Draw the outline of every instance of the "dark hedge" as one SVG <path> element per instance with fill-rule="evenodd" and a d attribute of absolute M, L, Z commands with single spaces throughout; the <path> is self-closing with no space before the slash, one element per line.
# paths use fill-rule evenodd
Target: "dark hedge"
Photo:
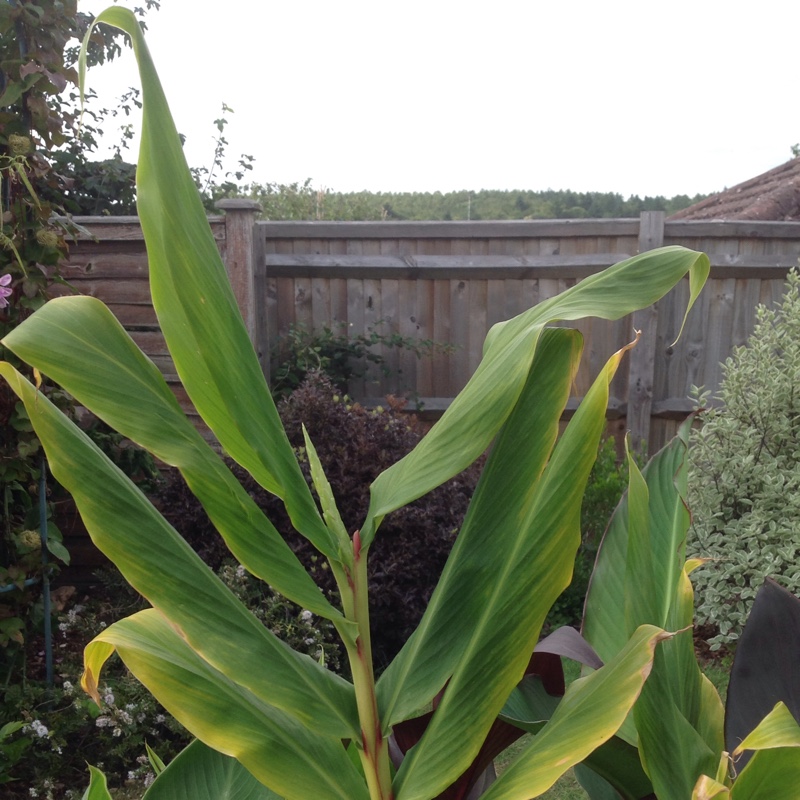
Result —
<path fill-rule="evenodd" d="M 386 517 L 370 550 L 369 575 L 373 649 L 378 669 L 392 659 L 419 622 L 437 582 L 462 521 L 482 468 L 483 458 L 466 471 L 405 508 Z M 304 446 L 301 424 L 305 424 L 325 470 L 346 527 L 352 533 L 365 517 L 369 502 L 369 486 L 378 474 L 409 452 L 424 435 L 417 421 L 390 399 L 388 409 L 371 411 L 341 396 L 325 376 L 313 373 L 278 409 L 291 443 L 298 450 Z M 215 571 L 229 553 L 200 506 L 177 472 L 171 472 L 155 499 L 163 514 Z M 234 473 L 282 534 L 321 587 L 330 595 L 335 592 L 335 582 L 327 565 L 314 548 L 293 530 L 281 502 L 261 488 L 243 469 L 231 464 Z M 302 467 L 308 481 L 308 463 L 302 460 Z"/>

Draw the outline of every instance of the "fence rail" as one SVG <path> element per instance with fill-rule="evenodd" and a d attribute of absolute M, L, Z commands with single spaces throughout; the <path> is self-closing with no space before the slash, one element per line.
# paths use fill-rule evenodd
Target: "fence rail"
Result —
<path fill-rule="evenodd" d="M 668 222 L 662 212 L 646 212 L 640 219 L 406 223 L 256 222 L 257 207 L 249 201 L 222 201 L 224 216 L 212 218 L 211 224 L 247 326 L 265 371 L 270 349 L 293 324 L 315 328 L 340 325 L 355 334 L 377 330 L 452 344 L 454 349 L 419 360 L 411 351 L 383 350 L 391 377 L 373 371 L 351 387 L 351 394 L 372 403 L 391 392 L 421 399 L 429 411 L 438 412 L 463 387 L 480 360 L 484 338 L 490 326 L 554 295 L 594 273 L 633 254 L 662 245 L 680 244 L 710 254 L 712 274 L 679 342 L 674 345 L 689 292 L 687 281 L 652 308 L 615 322 L 591 319 L 578 324 L 585 338 L 584 353 L 567 413 L 574 408 L 609 355 L 632 339 L 635 327 L 644 335 L 610 388 L 609 431 L 617 435 L 630 427 L 633 441 L 646 440 L 651 451 L 665 442 L 692 407 L 688 397 L 692 384 L 716 390 L 721 378 L 720 363 L 752 332 L 758 303 L 772 304 L 781 296 L 786 273 L 800 258 L 800 223 L 766 222 Z M 150 303 L 146 254 L 137 218 L 79 219 L 96 236 L 74 244 L 64 272 L 79 291 L 103 298 L 173 384 L 187 407 Z"/>

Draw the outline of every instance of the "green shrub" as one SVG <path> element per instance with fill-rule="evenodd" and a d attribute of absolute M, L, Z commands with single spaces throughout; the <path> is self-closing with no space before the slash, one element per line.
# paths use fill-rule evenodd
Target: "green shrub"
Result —
<path fill-rule="evenodd" d="M 689 502 L 693 517 L 688 553 L 710 559 L 692 575 L 697 591 L 697 622 L 715 625 L 719 630 L 715 645 L 737 640 L 755 595 L 766 576 L 772 576 L 796 594 L 800 586 L 800 363 L 800 276 L 792 271 L 783 300 L 773 310 L 759 305 L 756 325 L 746 347 L 737 348 L 725 363 L 718 399 L 723 404 L 704 411 L 702 425 L 693 432 L 690 459 Z M 698 393 L 702 405 L 709 395 Z"/>
<path fill-rule="evenodd" d="M 369 567 L 370 605 L 373 651 L 378 666 L 388 663 L 415 629 L 430 599 L 471 499 L 483 462 L 482 458 L 468 470 L 387 518 L 382 525 L 382 534 L 373 545 Z M 318 372 L 309 374 L 299 388 L 279 404 L 279 414 L 307 480 L 311 483 L 308 461 L 304 457 L 303 423 L 310 434 L 339 504 L 345 526 L 351 531 L 357 528 L 369 507 L 369 486 L 380 473 L 408 453 L 420 441 L 423 433 L 408 415 L 389 407 L 367 410 L 339 392 L 328 377 Z M 166 485 L 157 493 L 157 504 L 166 518 L 181 533 L 209 566 L 219 572 L 231 554 L 179 474 L 170 472 Z M 325 592 L 332 596 L 337 587 L 325 560 L 293 528 L 282 503 L 256 483 L 246 471 L 231 463 L 233 472 L 292 547 Z M 329 623 L 320 620 L 329 668 L 335 667 L 327 643 L 338 641 Z M 251 578 L 251 592 L 257 592 L 259 582 Z M 252 611 L 257 605 L 252 602 L 245 602 Z"/>
<path fill-rule="evenodd" d="M 0 705 L 0 719 L 21 723 L 4 738 L 0 738 L 0 781 L 8 780 L 1 791 L 4 798 L 79 798 L 85 783 L 86 748 L 90 748 L 96 760 L 103 762 L 113 786 L 128 784 L 141 792 L 153 776 L 146 759 L 145 741 L 168 761 L 186 745 L 190 737 L 127 670 L 117 658 L 104 677 L 102 692 L 103 706 L 99 708 L 80 688 L 83 646 L 119 615 L 141 607 L 143 603 L 114 570 L 108 570 L 89 598 L 82 598 L 59 613 L 54 628 L 55 686 L 50 688 L 45 684 L 40 639 L 31 637 L 25 644 L 26 672 L 5 686 Z"/>
<path fill-rule="evenodd" d="M 271 362 L 271 389 L 276 398 L 285 397 L 300 386 L 309 372 L 321 372 L 326 374 L 340 393 L 347 393 L 351 379 L 364 377 L 372 365 L 383 377 L 391 374 L 384 355 L 375 349 L 396 348 L 414 353 L 419 358 L 430 357 L 437 352 L 445 352 L 451 349 L 448 345 L 438 344 L 429 339 L 421 340 L 394 333 L 385 333 L 378 330 L 383 322 L 379 322 L 364 333 L 350 335 L 344 322 L 311 330 L 302 325 L 292 325 L 272 351 Z"/>

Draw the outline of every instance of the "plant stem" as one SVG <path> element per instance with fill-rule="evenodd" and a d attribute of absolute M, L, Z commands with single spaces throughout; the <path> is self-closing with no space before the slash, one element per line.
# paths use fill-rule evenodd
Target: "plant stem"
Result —
<path fill-rule="evenodd" d="M 349 592 L 343 592 L 343 605 L 346 616 L 357 623 L 359 632 L 354 645 L 346 644 L 351 668 L 361 729 L 362 740 L 359 747 L 359 754 L 364 770 L 371 800 L 393 800 L 388 747 L 388 741 L 383 735 L 377 707 L 369 625 L 369 618 L 366 551 L 361 550 L 360 532 L 356 531 L 353 537 L 353 565 L 352 572 L 346 569 Z"/>

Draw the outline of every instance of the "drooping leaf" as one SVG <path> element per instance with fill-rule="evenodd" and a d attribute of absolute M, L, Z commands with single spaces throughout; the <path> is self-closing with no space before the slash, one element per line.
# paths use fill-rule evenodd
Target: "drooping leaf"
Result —
<path fill-rule="evenodd" d="M 21 358 L 56 381 L 79 402 L 120 433 L 151 452 L 164 463 L 177 467 L 236 557 L 247 569 L 301 606 L 341 624 L 341 614 L 328 603 L 284 540 L 222 461 L 185 416 L 159 370 L 143 354 L 104 304 L 92 297 L 66 297 L 53 300 L 4 337 L 4 344 Z"/>
<path fill-rule="evenodd" d="M 676 247 L 668 247 L 641 254 L 585 279 L 570 289 L 505 322 L 496 324 L 487 336 L 483 359 L 472 377 L 428 435 L 411 453 L 376 479 L 372 486 L 370 512 L 361 533 L 367 546 L 384 515 L 421 496 L 462 470 L 485 451 L 514 408 L 526 382 L 542 331 L 547 324 L 593 316 L 613 320 L 654 303 L 688 273 L 690 278 L 690 297 L 687 314 L 708 276 L 710 265 L 706 255 Z M 465 429 L 471 433 L 469 437 L 462 436 Z"/>
<path fill-rule="evenodd" d="M 367 800 L 367 790 L 337 736 L 325 736 L 310 722 L 301 722 L 253 694 L 233 677 L 225 676 L 202 659 L 155 609 L 148 609 L 114 624 L 100 633 L 86 649 L 84 683 L 97 684 L 102 666 L 115 648 L 131 671 L 169 712 L 194 735 L 216 750 L 237 759 L 257 778 L 287 800 L 305 800 L 309 797 L 331 800 L 346 798 Z M 228 765 L 223 774 L 235 778 L 237 770 Z M 196 765 L 202 766 L 205 757 L 199 756 Z M 166 783 L 178 782 L 180 775 Z M 156 796 L 172 797 L 169 793 Z"/>
<path fill-rule="evenodd" d="M 53 475 L 73 497 L 94 543 L 115 563 L 127 581 L 178 628 L 196 651 L 224 674 L 243 682 L 253 693 L 323 731 L 347 738 L 359 734 L 353 687 L 306 656 L 296 653 L 265 628 L 227 589 L 121 471 L 86 436 L 11 366 L 0 362 L 0 373 L 22 400 L 42 442 Z"/>

